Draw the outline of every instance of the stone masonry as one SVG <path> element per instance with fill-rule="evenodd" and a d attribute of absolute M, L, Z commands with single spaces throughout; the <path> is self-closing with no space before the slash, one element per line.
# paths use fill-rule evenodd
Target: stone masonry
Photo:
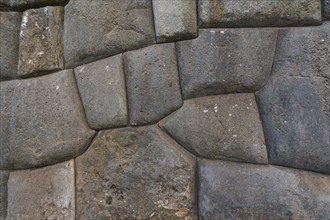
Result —
<path fill-rule="evenodd" d="M 0 0 L 0 220 L 35 220 L 44 219 L 79 220 L 102 219 L 125 220 L 306 220 L 328 220 L 330 212 L 330 0 L 320 0 L 118 0 Z"/>

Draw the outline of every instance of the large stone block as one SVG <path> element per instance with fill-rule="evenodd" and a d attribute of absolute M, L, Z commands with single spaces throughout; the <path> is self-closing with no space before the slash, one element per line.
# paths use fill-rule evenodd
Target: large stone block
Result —
<path fill-rule="evenodd" d="M 124 57 L 129 107 L 130 123 L 133 125 L 137 125 L 155 123 L 165 116 L 182 106 L 182 101 L 180 88 L 176 56 L 174 43 L 170 43 L 168 44 L 161 44 L 152 46 L 138 50 L 125 53 Z"/>
<path fill-rule="evenodd" d="M 322 0 L 322 14 L 323 20 L 330 20 L 330 0 Z"/>
<path fill-rule="evenodd" d="M 7 220 L 23 219 L 75 219 L 75 191 L 74 162 L 73 160 L 51 166 L 33 170 L 11 171 L 8 182 L 8 213 Z"/>
<path fill-rule="evenodd" d="M 0 157 L 0 169 L 20 169 L 47 165 L 72 158 L 84 152 L 94 135 L 94 131 L 90 130 L 87 124 L 86 119 L 75 82 L 74 76 L 72 71 L 67 70 L 40 77 L 30 79 L 6 81 L 0 83 L 0 149 L 1 153 Z"/>
<path fill-rule="evenodd" d="M 9 172 L 7 171 L 0 171 L 0 219 L 2 220 L 6 219 L 7 213 L 7 197 L 8 193 L 7 188 L 7 183 L 9 175 Z"/>
<path fill-rule="evenodd" d="M 8 79 L 15 78 L 17 75 L 18 56 L 19 44 L 19 37 L 22 13 L 16 12 L 0 12 L 0 79 Z"/>
<path fill-rule="evenodd" d="M 116 56 L 101 60 L 75 68 L 75 74 L 77 81 L 78 87 L 86 113 L 89 124 L 93 129 L 101 129 L 124 126 L 128 124 L 127 104 L 125 81 L 122 54 Z"/>
<path fill-rule="evenodd" d="M 330 215 L 330 202 L 329 198 L 330 186 L 330 177 L 326 175 L 316 174 L 310 172 L 272 166 L 257 165 L 217 161 L 200 160 L 198 163 L 199 193 L 199 217 L 204 220 L 223 219 L 251 219 L 255 220 L 274 219 L 290 219 L 294 220 L 309 219 L 327 219 Z"/>
<path fill-rule="evenodd" d="M 160 122 L 161 126 L 179 143 L 191 152 L 203 158 L 218 159 L 256 163 L 267 163 L 267 150 L 265 144 L 262 128 L 255 99 L 254 94 L 237 94 L 233 95 L 227 95 L 207 97 L 192 99 L 184 101 L 183 107 Z"/>
<path fill-rule="evenodd" d="M 160 131 L 156 126 L 150 126 L 146 127 L 114 129 L 115 130 L 101 131 L 86 153 L 80 156 L 76 159 L 77 183 L 77 219 L 165 219 L 197 219 L 195 187 L 195 159 L 171 139 Z"/>
<path fill-rule="evenodd" d="M 12 10 L 17 10 L 22 11 L 31 8 L 37 8 L 47 6 L 57 6 L 64 5 L 70 0 L 0 0 L 0 8 L 4 8 Z"/>
<path fill-rule="evenodd" d="M 172 0 L 168 1 L 160 0 L 153 0 L 153 10 L 155 26 L 156 38 L 158 43 L 162 42 L 166 42 L 182 40 L 197 37 L 198 34 L 197 19 L 196 0 Z"/>
<path fill-rule="evenodd" d="M 31 9 L 24 12 L 23 15 L 20 36 L 19 56 L 18 75 L 25 77 L 33 75 L 38 75 L 48 71 L 58 70 L 63 68 L 63 47 L 62 43 L 63 25 L 63 7 L 59 6 L 57 7 L 48 7 L 37 9 Z"/>
<path fill-rule="evenodd" d="M 183 96 L 185 99 L 194 97 L 210 95 L 216 95 L 224 93 L 255 92 L 261 88 L 268 80 L 271 70 L 275 49 L 277 34 L 277 29 L 207 29 L 201 30 L 198 38 L 177 43 L 177 50 L 178 54 L 180 79 Z"/>
<path fill-rule="evenodd" d="M 137 1 L 125 0 L 113 0 L 109 1 L 97 0 L 71 0 L 65 7 L 64 36 L 65 63 L 67 68 L 90 62 L 126 51 L 143 47 L 155 43 L 155 36 L 153 26 L 152 11 L 151 0 L 141 0 Z"/>
<path fill-rule="evenodd" d="M 297 26 L 316 25 L 321 24 L 322 21 L 321 16 L 321 0 L 247 0 L 198 0 L 199 22 L 199 26 L 204 28 L 217 27 L 239 27 L 284 26 Z"/>

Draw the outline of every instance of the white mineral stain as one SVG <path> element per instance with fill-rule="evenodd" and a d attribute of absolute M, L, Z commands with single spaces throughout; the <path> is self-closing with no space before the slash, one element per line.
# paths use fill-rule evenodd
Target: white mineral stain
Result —
<path fill-rule="evenodd" d="M 79 70 L 79 72 L 82 72 L 84 69 L 84 67 L 81 67 Z"/>
<path fill-rule="evenodd" d="M 210 33 L 214 34 L 216 32 L 213 30 L 211 30 Z"/>
<path fill-rule="evenodd" d="M 232 115 L 230 112 L 229 114 L 230 118 Z"/>
<path fill-rule="evenodd" d="M 209 111 L 206 109 L 204 109 L 204 113 L 207 113 Z"/>
<path fill-rule="evenodd" d="M 224 31 L 220 31 L 221 34 L 224 34 L 226 32 Z"/>
<path fill-rule="evenodd" d="M 57 85 L 56 88 L 57 91 L 59 89 L 59 85 Z"/>
<path fill-rule="evenodd" d="M 238 136 L 234 134 L 233 137 L 236 138 Z"/>
<path fill-rule="evenodd" d="M 23 17 L 22 22 L 22 27 L 26 27 L 28 20 L 28 13 L 27 11 Z"/>
<path fill-rule="evenodd" d="M 109 71 L 110 69 L 109 65 L 108 67 L 107 65 L 105 68 L 106 71 Z"/>

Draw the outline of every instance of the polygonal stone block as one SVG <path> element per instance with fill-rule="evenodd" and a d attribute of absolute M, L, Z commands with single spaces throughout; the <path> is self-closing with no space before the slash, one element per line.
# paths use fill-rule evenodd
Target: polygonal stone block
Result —
<path fill-rule="evenodd" d="M 6 8 L 12 10 L 17 10 L 22 11 L 31 8 L 37 8 L 47 6 L 57 6 L 64 5 L 70 0 L 0 0 L 0 9 L 1 7 Z"/>
<path fill-rule="evenodd" d="M 7 197 L 8 193 L 7 188 L 7 183 L 9 175 L 9 172 L 7 171 L 0 171 L 0 219 L 5 219 L 7 215 Z"/>
<path fill-rule="evenodd" d="M 189 153 L 185 151 L 171 139 L 160 131 L 156 126 L 149 126 L 145 127 L 114 129 L 100 132 L 86 153 L 80 156 L 76 159 L 77 183 L 77 219 L 134 219 L 197 219 L 195 188 L 195 159 Z"/>

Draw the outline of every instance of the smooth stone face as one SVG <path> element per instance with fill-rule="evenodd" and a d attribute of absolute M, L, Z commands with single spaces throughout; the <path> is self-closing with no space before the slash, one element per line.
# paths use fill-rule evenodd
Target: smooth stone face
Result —
<path fill-rule="evenodd" d="M 155 123 L 181 106 L 182 102 L 177 65 L 174 43 L 170 43 L 151 46 L 143 49 L 128 52 L 124 54 L 124 58 L 129 106 L 130 121 L 131 125 L 137 125 Z"/>
<path fill-rule="evenodd" d="M 255 94 L 237 94 L 231 95 L 214 96 L 192 99 L 184 101 L 183 107 L 160 122 L 161 126 L 179 143 L 191 152 L 200 157 L 212 159 L 219 159 L 246 162 L 255 163 L 267 163 L 267 152 L 264 140 L 263 132 L 254 95 Z"/>
<path fill-rule="evenodd" d="M 323 20 L 330 20 L 330 0 L 322 0 L 322 16 Z"/>
<path fill-rule="evenodd" d="M 144 47 L 154 43 L 155 37 L 153 26 L 151 0 L 141 0 L 137 1 L 125 0 L 113 0 L 109 1 L 97 0 L 71 0 L 65 8 L 64 31 L 64 43 L 66 68 L 71 68 L 86 63 L 90 62 L 126 51 Z"/>
<path fill-rule="evenodd" d="M 171 139 L 160 131 L 156 126 L 146 126 L 148 127 L 113 129 L 115 130 L 101 131 L 86 153 L 80 156 L 76 160 L 77 182 L 77 219 L 165 219 L 197 219 L 195 193 L 195 159 Z"/>
<path fill-rule="evenodd" d="M 64 5 L 70 0 L 0 0 L 0 7 L 9 8 L 12 10 L 21 10 L 19 11 L 25 10 L 30 8 L 34 8 L 48 6 L 57 6 Z"/>
<path fill-rule="evenodd" d="M 75 215 L 75 203 L 74 160 L 34 170 L 11 171 L 8 183 L 8 219 L 74 219 Z"/>
<path fill-rule="evenodd" d="M 84 152 L 93 137 L 94 133 L 87 125 L 86 119 L 75 82 L 74 76 L 72 71 L 67 70 L 40 77 L 22 80 L 5 81 L 0 83 L 0 153 L 0 169 L 21 169 L 47 165 L 70 159 Z"/>
<path fill-rule="evenodd" d="M 18 57 L 19 41 L 19 37 L 20 27 L 22 15 L 20 12 L 0 12 L 0 81 L 3 79 L 8 79 L 15 78 L 17 74 Z"/>
<path fill-rule="evenodd" d="M 7 187 L 7 183 L 9 175 L 9 172 L 7 171 L 0 171 L 0 219 L 5 219 L 7 214 L 7 194 L 8 196 Z"/>
<path fill-rule="evenodd" d="M 179 0 L 171 1 L 157 0 L 153 0 L 153 10 L 155 26 L 156 36 L 157 43 L 164 42 L 177 41 L 187 39 L 194 38 L 198 36 L 197 17 L 196 0 Z"/>
<path fill-rule="evenodd" d="M 75 68 L 75 74 L 77 81 L 79 90 L 87 117 L 89 125 L 94 129 L 101 129 L 124 126 L 128 124 L 127 106 L 125 81 L 122 56 L 121 54 L 116 56 L 105 59 Z"/>
<path fill-rule="evenodd" d="M 180 79 L 183 96 L 186 99 L 200 96 L 215 95 L 226 93 L 254 92 L 260 89 L 268 80 L 271 70 L 275 49 L 277 34 L 277 29 L 251 29 L 207 29 L 201 30 L 198 39 L 177 42 L 177 49 L 179 64 Z"/>
<path fill-rule="evenodd" d="M 219 0 L 198 0 L 199 22 L 199 26 L 203 28 L 218 27 L 243 27 L 278 26 L 296 26 L 317 25 L 321 24 L 321 0 L 278 0 L 274 1 L 266 0 Z"/>
<path fill-rule="evenodd" d="M 309 172 L 273 166 L 256 165 L 230 162 L 201 160 L 198 162 L 199 194 L 199 217 L 204 220 L 219 219 L 253 219 L 257 220 L 272 219 L 290 219 L 294 220 L 309 219 L 328 219 L 330 212 L 329 213 L 330 202 L 329 198 L 330 186 L 330 177 L 326 175 L 317 174 Z"/>
<path fill-rule="evenodd" d="M 31 9 L 24 12 L 23 15 L 20 35 L 19 58 L 18 75 L 24 77 L 43 74 L 44 72 L 61 69 L 63 68 L 63 47 L 62 43 L 63 25 L 63 7 L 59 6 L 60 7 L 48 7 L 37 9 Z"/>

